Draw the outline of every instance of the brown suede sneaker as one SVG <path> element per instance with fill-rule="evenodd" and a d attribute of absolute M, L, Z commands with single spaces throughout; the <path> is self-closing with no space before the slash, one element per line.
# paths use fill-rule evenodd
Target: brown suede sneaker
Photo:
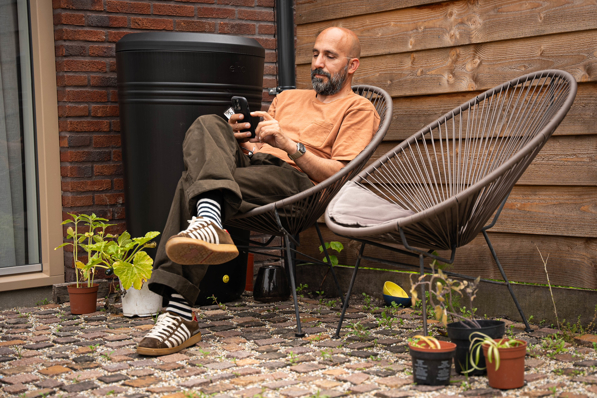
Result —
<path fill-rule="evenodd" d="M 238 250 L 227 231 L 220 228 L 212 221 L 201 217 L 193 217 L 188 228 L 178 234 L 173 236 L 167 241 L 166 248 L 167 255 L 173 262 L 184 265 L 190 265 L 205 264 L 212 265 L 225 263 L 237 257 L 239 253 Z"/>
<path fill-rule="evenodd" d="M 201 335 L 196 321 L 187 321 L 179 316 L 169 312 L 165 312 L 159 316 L 155 325 L 146 336 L 142 339 L 137 348 L 137 353 L 141 355 L 154 356 L 160 356 L 175 353 L 195 344 L 201 340 Z"/>

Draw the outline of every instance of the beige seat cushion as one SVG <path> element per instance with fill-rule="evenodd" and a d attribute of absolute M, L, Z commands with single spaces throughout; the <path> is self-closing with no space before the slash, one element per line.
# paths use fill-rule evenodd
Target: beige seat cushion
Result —
<path fill-rule="evenodd" d="M 330 203 L 327 209 L 328 214 L 331 219 L 338 224 L 349 227 L 367 227 L 374 226 L 389 222 L 395 222 L 397 219 L 406 217 L 416 214 L 410 210 L 407 210 L 396 204 L 392 203 L 351 181 L 349 181 L 340 191 Z"/>

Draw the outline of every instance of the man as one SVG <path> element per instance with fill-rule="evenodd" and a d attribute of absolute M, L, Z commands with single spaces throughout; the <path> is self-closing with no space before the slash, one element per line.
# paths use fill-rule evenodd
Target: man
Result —
<path fill-rule="evenodd" d="M 233 115 L 228 122 L 218 115 L 200 116 L 187 131 L 183 145 L 185 171 L 180 179 L 156 258 L 149 289 L 169 299 L 166 308 L 154 327 L 138 345 L 137 352 L 144 355 L 167 355 L 199 342 L 201 337 L 191 308 L 199 294 L 199 285 L 209 265 L 225 263 L 238 255 L 238 250 L 222 225 L 224 220 L 257 207 L 297 194 L 330 177 L 361 152 L 370 141 L 379 124 L 379 117 L 370 102 L 351 91 L 352 78 L 359 66 L 360 45 L 355 33 L 343 28 L 328 28 L 317 37 L 313 50 L 311 76 L 314 90 L 290 90 L 277 95 L 267 112 L 252 112 L 252 116 L 264 118 L 257 127 L 254 140 L 246 131 L 249 127 L 240 114 Z"/>

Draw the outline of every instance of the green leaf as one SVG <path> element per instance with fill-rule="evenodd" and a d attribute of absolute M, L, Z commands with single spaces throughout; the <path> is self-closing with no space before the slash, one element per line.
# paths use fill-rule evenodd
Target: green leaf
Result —
<path fill-rule="evenodd" d="M 53 249 L 56 250 L 65 246 L 71 243 L 67 242 L 65 243 L 64 243 L 60 245 Z"/>
<path fill-rule="evenodd" d="M 332 265 L 333 266 L 339 265 L 338 264 L 338 260 L 337 256 L 333 255 L 329 255 Z M 323 262 L 327 263 L 327 257 L 324 257 Z"/>
<path fill-rule="evenodd" d="M 138 244 L 141 245 L 142 245 L 150 241 L 160 234 L 159 232 L 154 231 L 152 232 L 148 232 L 145 236 L 145 237 L 138 238 L 134 238 L 133 241 Z"/>
<path fill-rule="evenodd" d="M 323 246 L 321 245 L 320 244 L 319 249 L 320 253 L 323 253 Z"/>
<path fill-rule="evenodd" d="M 132 263 L 121 261 L 115 262 L 113 266 L 115 275 L 119 277 L 124 289 L 128 289 L 132 286 L 136 289 L 141 289 L 143 283 L 151 277 L 153 260 L 151 258 L 147 253 L 143 252 L 136 253 Z"/>
<path fill-rule="evenodd" d="M 66 233 L 67 231 L 67 238 L 72 238 L 72 237 L 74 233 L 74 231 L 72 227 L 68 227 Z"/>
<path fill-rule="evenodd" d="M 344 249 L 344 247 L 342 243 L 337 241 L 333 241 L 329 243 L 332 249 L 339 253 Z"/>
<path fill-rule="evenodd" d="M 131 235 L 126 231 L 118 237 L 118 244 L 121 246 L 128 244 L 130 241 Z"/>

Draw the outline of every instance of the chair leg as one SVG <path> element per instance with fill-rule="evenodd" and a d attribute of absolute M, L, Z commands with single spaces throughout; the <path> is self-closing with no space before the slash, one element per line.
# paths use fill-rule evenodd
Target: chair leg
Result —
<path fill-rule="evenodd" d="M 482 230 L 483 234 L 493 257 L 499 269 L 512 297 L 515 304 L 522 318 L 525 325 L 525 331 L 528 333 L 532 332 L 532 330 L 515 295 L 513 291 L 510 283 L 507 278 L 495 251 L 487 234 L 485 230 Z"/>
<path fill-rule="evenodd" d="M 332 337 L 335 339 L 340 339 L 340 332 L 344 318 L 346 310 L 348 306 L 350 296 L 356 277 L 362 256 L 365 247 L 365 243 L 362 243 L 354 269 L 352 278 L 344 301 L 339 323 L 337 327 L 336 334 Z"/>
<path fill-rule="evenodd" d="M 315 226 L 324 252 L 327 260 L 328 261 L 329 269 L 331 272 L 335 282 L 338 294 L 339 294 L 340 299 L 341 301 L 343 297 L 343 293 L 336 275 L 330 258 L 321 233 L 317 222 Z"/>
<path fill-rule="evenodd" d="M 424 285 L 421 285 L 421 293 L 422 307 L 423 329 L 423 335 L 426 336 L 428 335 L 427 317 L 426 304 L 425 288 Z M 422 254 L 419 255 L 420 271 L 420 275 L 423 276 L 424 274 L 424 258 Z"/>
<path fill-rule="evenodd" d="M 288 265 L 288 274 L 290 279 L 291 289 L 292 294 L 294 303 L 296 319 L 297 323 L 297 331 L 295 334 L 296 337 L 304 337 L 305 333 L 302 331 L 300 318 L 298 301 L 297 296 L 295 278 L 295 265 L 292 260 L 292 255 L 290 247 L 290 239 L 285 235 L 286 256 Z"/>

